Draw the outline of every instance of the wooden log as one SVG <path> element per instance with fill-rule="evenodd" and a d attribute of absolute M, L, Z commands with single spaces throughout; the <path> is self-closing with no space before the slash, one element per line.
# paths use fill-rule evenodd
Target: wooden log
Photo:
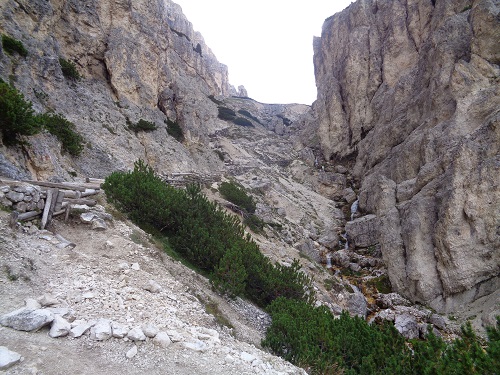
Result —
<path fill-rule="evenodd" d="M 71 206 L 72 205 L 68 204 L 65 209 L 65 216 L 64 221 L 67 222 L 69 218 L 71 207 Z"/>
<path fill-rule="evenodd" d="M 46 225 L 47 225 L 49 213 L 53 198 L 54 190 L 50 188 L 47 192 L 47 196 L 44 209 L 43 211 L 41 225 L 40 224 L 40 229 L 44 230 Z"/>
<path fill-rule="evenodd" d="M 66 189 L 69 190 L 76 190 L 84 192 L 87 188 L 83 186 L 73 184 L 65 183 L 55 183 L 38 181 L 30 180 L 22 180 L 21 182 L 29 183 L 30 184 L 35 185 L 52 188 Z"/>
<path fill-rule="evenodd" d="M 87 197 L 93 195 L 99 194 L 99 191 L 94 189 L 87 189 L 86 191 L 81 193 L 81 197 L 84 198 L 82 197 Z"/>
<path fill-rule="evenodd" d="M 68 202 L 71 206 L 71 204 L 75 204 L 86 205 L 91 207 L 96 205 L 97 203 L 97 201 L 93 199 L 89 199 L 82 198 L 78 199 L 66 199 L 65 202 Z"/>
<path fill-rule="evenodd" d="M 31 220 L 35 218 L 41 214 L 41 212 L 39 211 L 30 211 L 18 215 L 18 221 L 24 221 Z"/>
<path fill-rule="evenodd" d="M 15 228 L 16 225 L 18 221 L 19 213 L 17 211 L 13 211 L 10 216 L 9 225 L 11 228 Z"/>
<path fill-rule="evenodd" d="M 55 202 L 53 211 L 57 211 L 61 210 L 62 206 L 62 204 L 65 194 L 63 191 L 59 191 L 57 197 L 57 198 Z"/>

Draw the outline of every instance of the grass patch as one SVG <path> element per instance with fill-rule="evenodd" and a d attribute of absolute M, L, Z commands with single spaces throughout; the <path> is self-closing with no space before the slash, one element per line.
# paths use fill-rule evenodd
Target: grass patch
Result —
<path fill-rule="evenodd" d="M 24 46 L 22 42 L 10 36 L 3 34 L 2 35 L 2 46 L 5 51 L 9 54 L 11 55 L 15 53 L 17 53 L 21 56 L 23 57 L 27 57 L 28 53 L 27 49 Z"/>
<path fill-rule="evenodd" d="M 392 291 L 392 287 L 389 279 L 387 275 L 384 275 L 368 280 L 366 284 L 369 286 L 375 287 L 379 293 L 386 294 L 391 293 Z"/>

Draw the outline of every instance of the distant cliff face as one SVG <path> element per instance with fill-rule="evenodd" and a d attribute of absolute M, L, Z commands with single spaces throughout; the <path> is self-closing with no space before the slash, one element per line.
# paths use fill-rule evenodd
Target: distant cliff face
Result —
<path fill-rule="evenodd" d="M 500 50 L 499 2 L 492 0 L 462 1 L 400 0 L 359 0 L 348 8 L 325 21 L 321 38 L 314 39 L 315 54 L 314 58 L 318 95 L 313 114 L 317 119 L 317 132 L 322 152 L 327 159 L 352 161 L 355 176 L 361 183 L 359 209 L 378 215 L 379 238 L 393 288 L 414 300 L 429 304 L 439 311 L 450 311 L 499 289 L 500 257 Z"/>
<path fill-rule="evenodd" d="M 216 107 L 207 97 L 211 95 L 229 95 L 229 89 L 226 66 L 218 62 L 200 34 L 195 32 L 178 5 L 169 0 L 135 1 L 92 0 L 86 1 L 52 0 L 7 0 L 0 3 L 0 32 L 22 41 L 29 53 L 26 59 L 9 55 L 0 49 L 0 76 L 6 81 L 10 81 L 32 102 L 37 111 L 53 110 L 61 113 L 74 123 L 89 144 L 80 158 L 72 160 L 58 153 L 54 144 L 44 135 L 32 137 L 28 155 L 20 153 L 7 155 L 13 171 L 18 168 L 18 173 L 41 178 L 68 178 L 67 169 L 92 176 L 104 176 L 118 168 L 128 168 L 140 157 L 161 170 L 216 170 L 221 164 L 216 155 L 207 151 L 199 151 L 196 144 L 205 144 L 208 134 L 218 128 Z M 83 81 L 72 83 L 63 77 L 58 61 L 60 57 L 73 61 L 83 77 Z M 167 134 L 165 122 L 167 118 L 180 124 L 184 130 L 187 140 L 185 147 Z M 153 122 L 160 128 L 154 132 L 134 134 L 127 129 L 127 122 L 137 122 L 140 118 Z"/>

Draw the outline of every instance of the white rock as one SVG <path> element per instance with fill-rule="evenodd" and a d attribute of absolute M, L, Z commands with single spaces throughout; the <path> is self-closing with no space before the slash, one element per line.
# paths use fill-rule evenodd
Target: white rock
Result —
<path fill-rule="evenodd" d="M 204 342 L 200 340 L 196 340 L 192 342 L 187 342 L 183 343 L 186 348 L 196 351 L 204 351 L 210 347 Z"/>
<path fill-rule="evenodd" d="M 84 223 L 88 224 L 92 223 L 93 218 L 94 220 L 95 214 L 89 212 L 85 212 L 80 215 L 80 220 Z"/>
<path fill-rule="evenodd" d="M 153 280 L 149 280 L 148 285 L 147 283 L 144 287 L 144 289 L 152 293 L 159 293 L 162 289 L 162 288 L 158 283 Z"/>
<path fill-rule="evenodd" d="M 172 342 L 180 342 L 184 340 L 184 338 L 178 331 L 174 330 L 167 330 L 167 334 L 168 334 Z"/>
<path fill-rule="evenodd" d="M 138 350 L 136 345 L 134 345 L 127 351 L 126 356 L 127 359 L 131 359 L 137 355 Z"/>
<path fill-rule="evenodd" d="M 155 325 L 151 324 L 147 324 L 142 326 L 142 330 L 146 337 L 153 338 L 157 335 L 159 330 Z"/>
<path fill-rule="evenodd" d="M 11 351 L 6 347 L 2 346 L 0 346 L 0 370 L 5 370 L 11 367 L 17 363 L 21 361 L 21 355 L 15 352 Z"/>
<path fill-rule="evenodd" d="M 74 338 L 78 338 L 80 337 L 88 331 L 95 324 L 95 320 L 90 322 L 80 322 L 82 323 L 76 325 L 70 330 L 69 335 L 70 337 Z"/>
<path fill-rule="evenodd" d="M 169 337 L 169 335 L 165 332 L 158 332 L 154 338 L 153 341 L 154 344 L 162 348 L 167 348 L 170 344 L 171 346 L 172 342 Z"/>
<path fill-rule="evenodd" d="M 55 315 L 54 319 L 52 323 L 51 328 L 49 332 L 49 336 L 53 338 L 62 337 L 68 335 L 71 329 L 71 324 L 59 315 Z"/>
<path fill-rule="evenodd" d="M 128 332 L 127 337 L 129 339 L 133 341 L 145 341 L 146 339 L 146 337 L 144 333 L 140 327 L 135 327 Z"/>
<path fill-rule="evenodd" d="M 250 363 L 251 362 L 253 362 L 256 358 L 256 357 L 249 353 L 245 352 L 241 352 L 240 357 L 243 360 Z"/>
<path fill-rule="evenodd" d="M 91 229 L 96 230 L 103 231 L 107 229 L 107 225 L 103 219 L 99 218 L 94 218 L 92 221 Z"/>
<path fill-rule="evenodd" d="M 91 329 L 91 338 L 95 340 L 102 341 L 109 339 L 112 335 L 111 321 L 107 319 L 99 319 L 96 323 Z"/>
<path fill-rule="evenodd" d="M 128 335 L 129 330 L 128 326 L 126 326 L 116 322 L 113 322 L 112 325 L 112 333 L 113 337 L 118 338 L 123 338 Z"/>
<path fill-rule="evenodd" d="M 132 270 L 139 271 L 140 269 L 140 265 L 137 263 L 133 263 L 131 266 Z"/>
<path fill-rule="evenodd" d="M 86 292 L 82 294 L 82 297 L 85 299 L 90 299 L 94 298 L 94 294 L 91 292 Z"/>
<path fill-rule="evenodd" d="M 0 318 L 0 324 L 12 328 L 16 330 L 25 331 L 32 331 L 37 330 L 42 327 L 51 323 L 54 319 L 54 315 L 50 311 L 42 309 L 31 310 L 31 309 L 22 308 L 5 315 Z"/>
<path fill-rule="evenodd" d="M 37 300 L 30 298 L 29 298 L 25 300 L 25 304 L 27 309 L 36 310 L 41 308 L 42 306 Z"/>
<path fill-rule="evenodd" d="M 38 298 L 37 301 L 44 307 L 55 305 L 59 303 L 59 301 L 53 296 L 49 294 L 44 294 L 44 295 Z"/>

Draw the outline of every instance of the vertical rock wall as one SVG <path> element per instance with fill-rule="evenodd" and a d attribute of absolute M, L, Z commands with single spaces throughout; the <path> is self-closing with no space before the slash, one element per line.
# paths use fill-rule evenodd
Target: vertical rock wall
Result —
<path fill-rule="evenodd" d="M 317 134 L 325 158 L 338 161 L 353 160 L 353 173 L 361 183 L 360 210 L 377 215 L 380 226 L 380 242 L 393 288 L 415 301 L 425 303 L 440 311 L 454 311 L 466 304 L 499 289 L 500 259 L 500 50 L 499 2 L 494 0 L 459 1 L 403 0 L 359 0 L 324 22 L 321 39 L 316 37 L 314 62 L 319 96 L 313 107 L 313 116 L 317 118 Z"/>

